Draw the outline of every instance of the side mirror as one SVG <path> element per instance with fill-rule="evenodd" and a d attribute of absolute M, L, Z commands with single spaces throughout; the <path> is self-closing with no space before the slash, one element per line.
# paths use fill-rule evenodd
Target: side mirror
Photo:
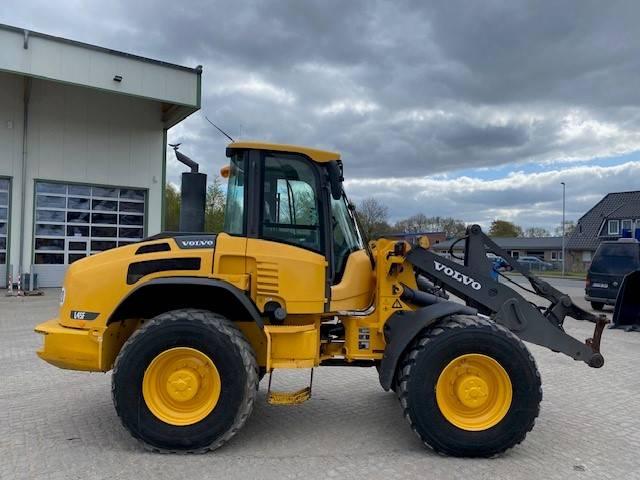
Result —
<path fill-rule="evenodd" d="M 343 177 L 342 166 L 341 162 L 336 160 L 330 161 L 327 165 L 331 193 L 333 200 L 338 200 L 342 197 L 343 191 L 342 187 Z"/>

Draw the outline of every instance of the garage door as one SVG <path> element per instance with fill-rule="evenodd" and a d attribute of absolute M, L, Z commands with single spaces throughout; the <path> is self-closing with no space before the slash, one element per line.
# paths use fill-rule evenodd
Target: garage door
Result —
<path fill-rule="evenodd" d="M 7 179 L 0 178 L 0 287 L 2 288 L 6 287 L 7 273 L 7 264 L 8 260 L 7 255 L 7 251 L 9 222 L 9 180 Z"/>
<path fill-rule="evenodd" d="M 38 283 L 40 287 L 60 286 L 67 266 L 77 260 L 98 252 L 139 241 L 144 237 L 146 194 L 146 190 L 105 186 L 97 186 L 43 182 L 37 182 L 35 196 L 34 255 L 35 271 L 38 275 Z"/>

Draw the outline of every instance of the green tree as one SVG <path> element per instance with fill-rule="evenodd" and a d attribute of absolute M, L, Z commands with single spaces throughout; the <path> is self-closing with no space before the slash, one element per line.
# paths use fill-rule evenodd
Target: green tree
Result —
<path fill-rule="evenodd" d="M 463 237 L 466 233 L 466 225 L 463 221 L 455 219 L 451 217 L 434 217 L 434 225 L 437 226 L 436 231 L 443 231 L 447 237 Z"/>
<path fill-rule="evenodd" d="M 366 241 L 374 240 L 388 233 L 391 229 L 388 223 L 388 210 L 387 206 L 383 204 L 375 198 L 370 197 L 362 200 L 356 207 L 356 215 L 361 232 Z"/>
<path fill-rule="evenodd" d="M 399 221 L 394 225 L 394 230 L 399 233 L 441 232 L 444 232 L 448 238 L 464 236 L 466 229 L 466 225 L 463 221 L 455 219 L 451 217 L 442 217 L 438 216 L 428 217 L 421 213 Z"/>
<path fill-rule="evenodd" d="M 212 183 L 208 185 L 206 194 L 205 205 L 205 232 L 218 232 L 222 230 L 224 221 L 224 215 L 226 200 L 226 195 L 221 182 L 220 177 L 216 175 L 213 178 Z M 181 195 L 179 189 L 171 183 L 167 183 L 165 190 L 165 231 L 179 231 L 181 200 Z"/>
<path fill-rule="evenodd" d="M 549 237 L 550 235 L 549 231 L 543 228 L 539 227 L 530 227 L 524 230 L 524 237 L 535 238 Z"/>
<path fill-rule="evenodd" d="M 575 230 L 576 226 L 576 223 L 572 220 L 566 220 L 565 223 L 565 235 L 568 236 L 572 234 Z M 559 225 L 559 226 L 555 228 L 554 232 L 556 236 L 562 236 L 562 224 Z"/>
<path fill-rule="evenodd" d="M 205 208 L 205 232 L 219 232 L 223 229 L 226 197 L 225 193 L 222 187 L 222 183 L 219 176 L 215 175 L 213 178 L 212 183 L 208 186 L 207 190 Z"/>
<path fill-rule="evenodd" d="M 489 236 L 496 237 L 519 237 L 523 236 L 523 232 L 521 227 L 511 222 L 505 220 L 495 219 L 491 224 L 489 232 Z"/>
<path fill-rule="evenodd" d="M 180 206 L 181 202 L 180 193 L 178 189 L 172 183 L 167 183 L 165 189 L 165 220 L 164 231 L 178 231 L 179 229 Z"/>

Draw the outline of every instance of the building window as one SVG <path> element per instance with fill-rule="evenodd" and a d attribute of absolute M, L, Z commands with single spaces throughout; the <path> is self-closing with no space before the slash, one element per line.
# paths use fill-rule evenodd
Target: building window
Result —
<path fill-rule="evenodd" d="M 611 235 L 620 235 L 619 220 L 609 220 L 608 223 L 608 234 Z"/>
<path fill-rule="evenodd" d="M 583 251 L 582 254 L 582 261 L 585 262 L 591 262 L 592 260 L 592 252 L 590 251 Z"/>
<path fill-rule="evenodd" d="M 146 190 L 82 185 L 70 185 L 57 183 L 37 182 L 35 195 L 34 244 L 34 264 L 70 264 L 88 255 L 141 240 L 145 236 Z"/>
<path fill-rule="evenodd" d="M 627 219 L 626 220 L 622 220 L 622 229 L 621 227 L 622 232 L 627 231 L 633 233 L 633 220 Z"/>
<path fill-rule="evenodd" d="M 8 225 L 9 219 L 9 180 L 7 179 L 0 178 L 0 267 L 4 266 L 7 262 Z M 4 280 L 0 278 L 0 283 L 4 283 Z"/>
<path fill-rule="evenodd" d="M 551 260 L 554 261 L 562 261 L 562 251 L 551 251 Z"/>

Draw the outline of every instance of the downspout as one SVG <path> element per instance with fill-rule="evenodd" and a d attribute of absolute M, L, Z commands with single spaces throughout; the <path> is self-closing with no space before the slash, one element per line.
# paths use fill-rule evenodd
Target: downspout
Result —
<path fill-rule="evenodd" d="M 23 262 L 25 230 L 25 206 L 26 202 L 27 152 L 29 105 L 32 82 L 31 77 L 25 77 L 24 82 L 24 95 L 23 100 L 24 104 L 23 115 L 22 169 L 21 184 L 21 200 L 20 223 L 20 240 L 18 271 L 19 278 L 21 281 L 24 267 Z"/>

